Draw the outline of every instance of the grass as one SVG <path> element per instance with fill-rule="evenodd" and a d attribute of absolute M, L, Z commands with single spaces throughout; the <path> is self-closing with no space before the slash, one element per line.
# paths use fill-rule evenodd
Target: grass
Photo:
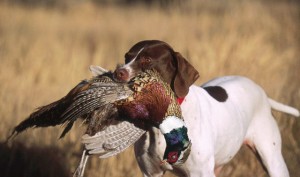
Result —
<path fill-rule="evenodd" d="M 80 136 L 84 130 L 78 123 L 72 132 L 62 140 L 58 140 L 61 131 L 60 127 L 30 130 L 20 135 L 9 145 L 3 143 L 13 127 L 39 106 L 49 103 L 63 96 L 76 84 L 82 79 L 90 77 L 88 66 L 92 64 L 112 69 L 119 63 L 123 63 L 123 55 L 132 45 L 141 40 L 148 39 L 159 39 L 167 42 L 180 52 L 197 68 L 201 76 L 197 84 L 203 83 L 214 77 L 224 75 L 244 75 L 254 80 L 264 88 L 270 97 L 287 104 L 300 108 L 300 81 L 299 77 L 300 59 L 300 26 L 299 22 L 300 10 L 300 3 L 292 1 L 206 1 L 189 1 L 181 6 L 168 9 L 163 9 L 152 6 L 148 8 L 141 5 L 124 6 L 93 4 L 88 2 L 71 4 L 65 8 L 48 8 L 44 6 L 29 7 L 6 3 L 0 3 L 0 134 L 0 166 L 5 177 L 12 176 L 71 176 L 79 160 L 81 151 Z M 283 148 L 283 154 L 292 176 L 300 176 L 299 166 L 300 162 L 300 121 L 282 113 L 274 112 L 282 134 Z M 86 176 L 142 176 L 134 159 L 133 149 L 129 150 L 115 157 L 103 160 L 93 157 L 88 164 Z M 247 148 L 243 148 L 232 162 L 226 165 L 221 176 L 244 177 L 260 177 L 267 176 L 253 154 Z M 18 174 L 13 172 L 19 170 Z"/>

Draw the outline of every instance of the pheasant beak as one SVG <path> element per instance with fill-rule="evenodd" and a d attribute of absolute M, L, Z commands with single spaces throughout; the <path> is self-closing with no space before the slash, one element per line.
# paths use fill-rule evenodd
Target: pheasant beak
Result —
<path fill-rule="evenodd" d="M 189 156 L 191 149 L 191 144 L 189 141 L 188 144 L 182 150 L 181 148 L 177 151 L 169 151 L 168 153 L 168 149 L 173 148 L 171 147 L 167 148 L 164 156 L 164 160 L 161 161 L 160 165 L 164 165 L 165 166 L 166 164 L 171 165 L 182 165 L 186 161 Z M 177 148 L 175 149 L 178 149 L 178 145 Z"/>

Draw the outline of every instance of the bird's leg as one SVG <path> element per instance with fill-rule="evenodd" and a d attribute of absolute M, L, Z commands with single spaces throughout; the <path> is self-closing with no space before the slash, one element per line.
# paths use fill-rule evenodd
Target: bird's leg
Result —
<path fill-rule="evenodd" d="M 90 155 L 86 154 L 85 155 L 84 161 L 83 164 L 81 172 L 82 170 L 81 175 L 81 177 L 83 177 L 84 172 L 88 158 L 90 157 L 88 156 Z"/>
<path fill-rule="evenodd" d="M 89 156 L 86 151 L 87 150 L 84 150 L 82 155 L 81 160 L 79 165 L 74 173 L 73 177 L 83 177 L 86 164 L 89 157 Z"/>

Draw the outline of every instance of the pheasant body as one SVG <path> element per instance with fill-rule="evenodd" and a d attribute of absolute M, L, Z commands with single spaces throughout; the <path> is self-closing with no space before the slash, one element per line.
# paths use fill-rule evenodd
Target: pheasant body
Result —
<path fill-rule="evenodd" d="M 158 127 L 165 136 L 167 144 L 166 150 L 163 158 L 168 162 L 172 164 L 179 162 L 184 163 L 177 158 L 188 156 L 191 144 L 187 135 L 187 131 L 181 113 L 180 107 L 169 85 L 163 82 L 159 74 L 154 70 L 146 70 L 127 83 L 119 83 L 114 81 L 112 72 L 105 72 L 104 74 L 98 75 L 88 80 L 84 80 L 76 86 L 63 98 L 48 105 L 41 107 L 22 122 L 14 129 L 13 135 L 17 134 L 31 127 L 41 127 L 54 126 L 63 124 L 66 125 L 61 137 L 63 137 L 72 127 L 74 122 L 79 118 L 83 120 L 87 126 L 86 133 L 82 138 L 82 143 L 84 144 L 88 154 L 97 154 L 102 158 L 106 158 L 112 156 L 121 152 L 134 143 L 147 131 L 147 127 L 152 126 Z"/>
<path fill-rule="evenodd" d="M 158 125 L 168 116 L 175 116 L 182 119 L 180 107 L 176 100 L 172 90 L 171 90 L 169 85 L 162 81 L 159 74 L 154 70 L 149 70 L 134 78 L 131 82 L 133 83 L 132 86 L 134 93 L 126 99 L 118 101 L 116 103 L 119 113 L 132 119 L 141 119 L 150 120 L 153 124 Z"/>

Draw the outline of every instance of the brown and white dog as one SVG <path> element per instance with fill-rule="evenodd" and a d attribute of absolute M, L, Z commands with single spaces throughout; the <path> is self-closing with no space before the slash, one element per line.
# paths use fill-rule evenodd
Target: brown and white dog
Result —
<path fill-rule="evenodd" d="M 188 92 L 190 86 L 198 79 L 199 75 L 197 71 L 180 53 L 176 52 L 166 43 L 161 41 L 152 40 L 150 41 L 142 41 L 134 45 L 125 55 L 125 65 L 119 68 L 115 72 L 115 77 L 119 80 L 124 81 L 128 81 L 132 78 L 138 73 L 143 71 L 147 69 L 153 68 L 157 70 L 161 75 L 166 82 L 170 84 L 178 97 L 184 97 Z"/>
<path fill-rule="evenodd" d="M 212 177 L 216 176 L 224 164 L 230 161 L 238 151 L 243 144 L 248 145 L 251 149 L 261 160 L 268 174 L 272 177 L 288 177 L 289 173 L 281 153 L 281 138 L 279 130 L 271 111 L 272 108 L 295 116 L 299 116 L 299 110 L 277 102 L 268 97 L 262 88 L 247 78 L 238 76 L 227 76 L 214 79 L 208 82 L 200 87 L 192 85 L 199 76 L 198 72 L 194 68 L 180 53 L 176 52 L 165 42 L 154 40 L 142 41 L 134 45 L 125 55 L 125 64 L 115 70 L 115 78 L 121 81 L 128 81 L 138 73 L 151 68 L 156 69 L 167 83 L 169 83 L 176 94 L 178 98 L 184 99 L 181 105 L 181 108 L 192 144 L 191 154 L 184 165 L 180 166 L 164 166 L 160 164 L 165 146 L 164 138 L 158 129 L 154 128 L 143 136 L 139 141 L 135 143 L 135 152 L 136 158 L 144 176 L 162 176 L 167 169 L 179 176 L 191 176 Z"/>

